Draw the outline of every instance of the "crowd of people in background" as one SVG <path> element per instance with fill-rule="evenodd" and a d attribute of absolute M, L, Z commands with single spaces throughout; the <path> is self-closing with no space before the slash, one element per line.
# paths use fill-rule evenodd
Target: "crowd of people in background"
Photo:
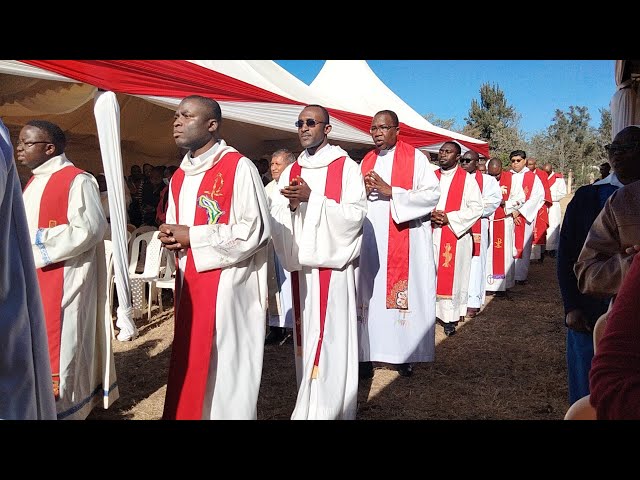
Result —
<path fill-rule="evenodd" d="M 511 287 L 527 285 L 530 262 L 554 257 L 565 311 L 568 403 L 584 409 L 594 418 L 640 418 L 640 403 L 637 398 L 637 286 L 640 277 L 637 204 L 640 200 L 640 126 L 625 127 L 606 148 L 611 160 L 600 165 L 601 179 L 576 191 L 563 216 L 559 202 L 569 193 L 564 177 L 550 162 L 540 166 L 520 148 L 509 154 L 510 170 L 498 160 L 485 158 L 452 139 L 441 143 L 434 158 L 403 141 L 401 121 L 393 110 L 381 110 L 372 117 L 370 131 L 374 146 L 360 162 L 328 139 L 332 128 L 329 112 L 321 105 L 305 105 L 295 121 L 301 149 L 299 155 L 283 147 L 253 162 L 221 137 L 222 110 L 214 99 L 192 94 L 180 101 L 173 119 L 173 139 L 184 155 L 178 165 L 132 165 L 124 183 L 128 224 L 155 228 L 161 245 L 175 260 L 174 333 L 162 419 L 256 419 L 265 345 L 293 344 L 297 396 L 291 419 L 356 419 L 359 384 L 373 379 L 377 363 L 392 364 L 401 376 L 413 376 L 415 363 L 434 362 L 436 325 L 450 338 L 461 323 L 481 315 L 490 295 L 508 295 Z M 65 154 L 66 138 L 58 124 L 31 119 L 12 142 L 1 122 L 2 221 L 12 218 L 4 244 L 20 244 L 20 255 L 0 264 L 0 313 L 14 323 L 8 328 L 1 322 L 0 419 L 85 419 L 98 404 L 107 409 L 120 397 L 111 342 L 112 317 L 106 301 L 104 239 L 109 238 L 111 220 L 106 177 L 77 168 Z M 15 162 L 29 169 L 33 175 L 20 191 Z M 603 334 L 593 338 L 598 324 Z"/>

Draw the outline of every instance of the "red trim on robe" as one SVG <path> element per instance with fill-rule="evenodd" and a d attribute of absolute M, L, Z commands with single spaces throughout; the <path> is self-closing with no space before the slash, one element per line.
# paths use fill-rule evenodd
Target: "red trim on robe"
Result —
<path fill-rule="evenodd" d="M 549 221 L 548 210 L 553 204 L 550 188 L 546 172 L 540 169 L 536 169 L 535 172 L 538 177 L 541 181 L 545 192 L 544 197 L 545 201 L 538 211 L 533 233 L 533 238 L 532 245 L 546 245 L 546 235 L 548 227 L 550 223 Z"/>
<path fill-rule="evenodd" d="M 61 261 L 36 269 L 44 310 L 46 325 L 54 394 L 57 400 L 59 394 L 61 337 L 63 312 L 61 307 L 64 287 L 64 270 L 65 262 Z M 76 176 L 85 172 L 74 166 L 67 166 L 52 174 L 48 180 L 40 199 L 38 227 L 46 229 L 69 223 L 67 209 L 71 185 Z M 25 192 L 34 178 L 33 175 L 25 187 Z"/>
<path fill-rule="evenodd" d="M 519 217 L 520 223 L 514 226 L 514 239 L 516 251 L 514 258 L 522 258 L 522 255 L 524 247 L 524 241 L 526 220 L 521 214 Z M 522 184 L 522 187 L 525 194 L 525 202 L 529 200 L 536 176 L 534 172 L 529 171 L 525 172 Z"/>
<path fill-rule="evenodd" d="M 479 218 L 473 225 L 471 229 L 473 240 L 473 256 L 480 256 L 481 238 L 481 224 L 482 218 Z M 476 180 L 479 186 L 481 193 L 483 193 L 483 178 L 482 173 L 477 169 L 474 174 Z"/>
<path fill-rule="evenodd" d="M 218 268 L 204 272 L 197 272 L 192 251 L 189 247 L 187 251 L 187 261 L 182 281 L 177 281 L 176 288 L 179 292 L 176 296 L 174 335 L 171 354 L 163 415 L 162 419 L 189 420 L 197 420 L 202 419 L 204 400 L 209 373 L 211 353 L 215 343 L 218 289 L 222 269 Z M 205 173 L 198 190 L 194 225 L 228 224 L 232 200 L 234 181 L 238 163 L 243 155 L 237 152 L 228 152 Z M 175 172 L 171 182 L 176 214 L 176 224 L 179 224 L 179 197 L 185 175 L 183 170 L 179 169 Z M 217 368 L 227 368 L 224 364 Z"/>
<path fill-rule="evenodd" d="M 332 269 L 321 267 L 319 269 L 320 305 L 320 330 L 316 350 L 311 378 L 313 379 L 317 378 L 319 370 L 319 362 L 324 334 L 329 289 Z M 343 156 L 335 160 L 328 165 L 325 186 L 325 197 L 340 203 L 341 198 L 343 170 L 346 157 Z M 301 167 L 297 161 L 293 165 L 290 171 L 290 181 L 301 174 Z M 292 296 L 298 291 L 298 305 L 302 304 L 299 296 L 299 284 L 294 283 L 293 274 L 292 276 Z M 299 316 L 294 312 L 294 318 L 299 318 Z M 295 296 L 294 298 L 294 308 L 295 306 Z"/>
<path fill-rule="evenodd" d="M 437 277 L 436 294 L 437 298 L 452 298 L 455 268 L 455 262 L 458 239 L 448 224 L 441 228 L 441 233 L 439 255 L 437 261 Z M 465 170 L 458 166 L 454 175 L 448 191 L 444 211 L 446 213 L 460 210 L 465 186 L 465 180 L 468 174 Z M 440 168 L 435 173 L 439 181 L 442 174 Z M 444 260 L 440 264 L 440 259 Z"/>
<path fill-rule="evenodd" d="M 494 219 L 492 223 L 493 232 L 492 237 L 493 260 L 492 261 L 492 277 L 496 279 L 506 279 L 504 250 L 505 238 L 505 221 L 506 215 L 504 207 L 500 206 L 495 210 Z M 512 185 L 512 172 L 503 171 L 500 177 L 499 184 L 501 189 L 502 197 L 505 202 L 509 199 Z"/>
<path fill-rule="evenodd" d="M 409 251 L 410 247 L 409 232 L 410 222 L 396 224 L 389 211 L 388 234 L 386 308 L 391 309 L 408 309 Z M 392 168 L 391 181 L 391 186 L 396 186 L 410 191 L 413 187 L 413 180 L 415 157 L 415 148 L 401 141 L 397 141 Z M 364 175 L 374 169 L 379 150 L 373 150 L 366 154 L 361 163 L 361 170 Z M 398 300 L 400 293 L 404 293 L 404 300 Z"/>

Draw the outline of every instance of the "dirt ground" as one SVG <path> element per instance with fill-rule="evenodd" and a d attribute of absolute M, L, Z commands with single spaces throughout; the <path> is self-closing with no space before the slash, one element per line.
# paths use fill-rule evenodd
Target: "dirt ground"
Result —
<path fill-rule="evenodd" d="M 461 324 L 456 335 L 446 337 L 440 324 L 436 328 L 436 353 L 434 362 L 416 364 L 413 376 L 406 378 L 384 364 L 377 364 L 373 379 L 359 383 L 357 420 L 561 420 L 568 408 L 565 354 L 565 332 L 562 304 L 557 282 L 555 259 L 546 257 L 542 264 L 531 262 L 528 285 L 514 287 L 507 298 L 490 296 L 480 315 Z M 156 308 L 151 319 L 137 319 L 140 336 L 132 342 L 114 342 L 115 359 L 120 393 L 120 397 L 107 411 L 97 407 L 87 418 L 95 420 L 152 420 L 161 419 L 173 331 L 173 310 L 160 311 Z M 296 384 L 292 344 L 265 346 L 262 380 L 258 403 L 258 420 L 288 420 L 295 406 Z"/>

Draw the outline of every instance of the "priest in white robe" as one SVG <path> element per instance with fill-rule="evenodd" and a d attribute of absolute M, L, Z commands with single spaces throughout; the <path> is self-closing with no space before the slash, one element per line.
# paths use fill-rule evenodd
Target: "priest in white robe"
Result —
<path fill-rule="evenodd" d="M 372 118 L 371 134 L 376 148 L 364 156 L 361 166 L 368 195 L 367 217 L 364 224 L 362 251 L 356 270 L 360 373 L 360 379 L 372 378 L 373 374 L 373 361 L 395 364 L 401 376 L 410 376 L 413 371 L 413 363 L 434 361 L 435 352 L 435 265 L 433 257 L 432 229 L 427 217 L 436 205 L 440 196 L 439 182 L 434 172 L 436 168 L 422 152 L 397 138 L 400 130 L 397 113 L 383 109 Z"/>
<path fill-rule="evenodd" d="M 497 159 L 491 159 L 488 163 L 487 172 L 498 181 L 501 193 L 501 204 L 489 218 L 489 247 L 487 253 L 486 278 L 485 287 L 487 292 L 505 292 L 515 285 L 515 268 L 514 257 L 516 253 L 514 243 L 514 225 L 512 213 L 525 202 L 524 193 L 517 182 L 512 181 L 513 173 L 503 170 L 501 161 Z"/>
<path fill-rule="evenodd" d="M 253 162 L 218 137 L 223 114 L 217 101 L 194 94 L 184 98 L 177 108 L 173 124 L 173 135 L 177 146 L 188 150 L 170 181 L 169 199 L 165 224 L 160 225 L 160 238 L 165 248 L 177 252 L 175 324 L 163 416 L 167 420 L 251 420 L 257 418 L 257 403 L 262 371 L 264 344 L 267 289 L 267 245 L 270 233 L 268 205 L 263 183 Z"/>
<path fill-rule="evenodd" d="M 449 141 L 441 146 L 438 155 L 439 170 L 435 172 L 440 180 L 441 195 L 435 210 L 431 213 L 431 221 L 433 229 L 433 245 L 437 271 L 436 294 L 436 317 L 442 322 L 446 336 L 454 334 L 458 323 L 466 314 L 469 292 L 469 278 L 473 246 L 471 227 L 481 217 L 483 210 L 482 195 L 476 179 L 458 165 L 461 155 L 461 147 L 457 142 Z"/>
<path fill-rule="evenodd" d="M 547 233 L 545 251 L 552 257 L 556 257 L 556 250 L 558 249 L 560 228 L 562 223 L 562 212 L 560 202 L 567 194 L 567 186 L 562 173 L 554 171 L 551 163 L 545 163 L 543 169 L 548 175 L 548 180 L 551 196 L 553 202 L 548 211 L 549 223 Z"/>
<path fill-rule="evenodd" d="M 479 154 L 473 150 L 469 150 L 461 157 L 460 166 L 475 178 L 481 190 L 483 202 L 483 210 L 481 218 L 472 226 L 472 234 L 474 243 L 469 282 L 469 296 L 465 318 L 473 318 L 479 313 L 485 302 L 485 279 L 489 241 L 489 218 L 500 205 L 502 198 L 500 187 L 497 180 L 491 176 L 482 172 L 478 169 L 479 161 Z"/>
<path fill-rule="evenodd" d="M 30 246 L 29 233 L 20 183 L 14 161 L 13 149 L 7 127 L 0 119 L 0 225 L 0 326 L 0 420 L 56 420 L 56 412 L 48 350 L 46 325 L 34 261 Z"/>
<path fill-rule="evenodd" d="M 324 106 L 308 105 L 300 113 L 296 122 L 300 142 L 304 149 L 294 164 L 286 168 L 279 180 L 280 197 L 274 197 L 271 209 L 272 221 L 272 236 L 274 247 L 284 267 L 291 272 L 294 279 L 294 305 L 299 304 L 302 348 L 302 379 L 291 419 L 356 419 L 358 380 L 358 350 L 354 264 L 361 252 L 362 230 L 367 208 L 364 182 L 359 167 L 342 148 L 329 144 L 327 136 L 331 130 L 329 115 Z"/>
<path fill-rule="evenodd" d="M 52 393 L 56 398 L 57 419 L 85 419 L 96 405 L 101 404 L 107 409 L 119 396 L 111 345 L 111 317 L 107 313 L 106 262 L 103 239 L 108 225 L 102 208 L 97 181 L 91 174 L 77 168 L 69 161 L 64 153 L 66 138 L 59 126 L 47 121 L 31 120 L 21 129 L 16 150 L 16 159 L 31 170 L 33 175 L 27 184 L 23 193 L 34 259 L 46 318 L 52 379 Z"/>
<path fill-rule="evenodd" d="M 545 193 L 543 184 L 535 173 L 526 167 L 526 152 L 522 150 L 515 150 L 510 153 L 511 171 L 513 175 L 512 181 L 525 193 L 525 202 L 512 213 L 514 220 L 514 243 L 516 252 L 514 256 L 515 270 L 515 282 L 519 285 L 526 285 L 531 257 L 533 238 L 533 232 L 538 212 L 545 200 Z"/>

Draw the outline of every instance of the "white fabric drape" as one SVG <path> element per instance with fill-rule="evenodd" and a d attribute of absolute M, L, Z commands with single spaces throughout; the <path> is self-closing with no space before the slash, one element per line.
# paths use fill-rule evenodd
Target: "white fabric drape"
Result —
<path fill-rule="evenodd" d="M 610 105 L 612 124 L 611 140 L 615 137 L 619 131 L 628 126 L 639 123 L 640 118 L 640 100 L 637 93 L 638 84 L 633 82 L 631 78 L 624 79 L 623 76 L 626 60 L 617 60 L 615 66 L 615 78 L 617 89 L 611 100 Z"/>
<path fill-rule="evenodd" d="M 113 255 L 116 289 L 118 297 L 117 319 L 116 325 L 121 331 L 119 338 L 133 337 L 137 335 L 137 330 L 132 318 L 131 290 L 128 271 L 127 222 L 124 187 L 124 178 L 120 145 L 120 118 L 119 105 L 114 93 L 98 91 L 94 101 L 94 110 L 102 158 L 107 185 L 110 215 L 111 237 L 113 244 Z"/>

